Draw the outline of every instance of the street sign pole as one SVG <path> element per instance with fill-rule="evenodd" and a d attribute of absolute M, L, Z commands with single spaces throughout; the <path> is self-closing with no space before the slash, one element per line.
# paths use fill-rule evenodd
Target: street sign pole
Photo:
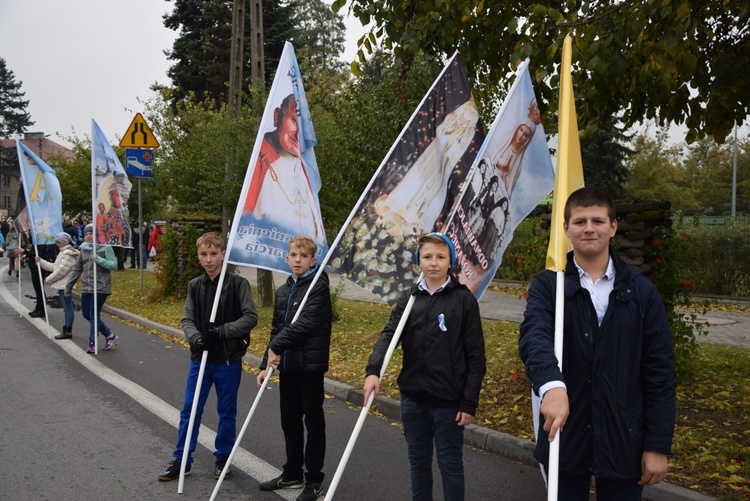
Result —
<path fill-rule="evenodd" d="M 144 260 L 144 253 L 142 252 L 144 235 L 143 234 L 142 208 L 141 187 L 141 182 L 142 180 L 139 176 L 138 181 L 138 230 L 140 234 L 138 247 L 135 251 L 138 257 L 138 261 L 140 264 L 139 268 L 140 278 L 140 288 L 144 289 L 144 270 L 146 266 L 146 262 Z"/>

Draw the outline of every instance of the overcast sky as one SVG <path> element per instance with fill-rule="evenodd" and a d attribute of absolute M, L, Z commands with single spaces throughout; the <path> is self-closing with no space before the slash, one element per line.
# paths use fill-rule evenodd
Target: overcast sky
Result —
<path fill-rule="evenodd" d="M 146 100 L 153 95 L 149 88 L 153 83 L 170 84 L 166 73 L 170 65 L 163 51 L 171 48 L 177 33 L 164 27 L 162 17 L 174 4 L 158 0 L 0 0 L 0 56 L 22 84 L 21 90 L 29 101 L 28 110 L 34 123 L 27 131 L 41 131 L 60 144 L 71 146 L 62 137 L 91 135 L 91 118 L 95 120 L 111 142 L 116 144 L 126 131 L 136 113 L 144 111 L 138 100 Z M 353 59 L 356 40 L 363 32 L 357 19 L 348 20 L 346 61 Z"/>

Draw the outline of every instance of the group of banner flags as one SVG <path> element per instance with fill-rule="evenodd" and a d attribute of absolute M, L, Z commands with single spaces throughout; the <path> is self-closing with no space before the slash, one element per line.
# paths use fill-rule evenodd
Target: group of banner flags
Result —
<path fill-rule="evenodd" d="M 129 221 L 128 201 L 131 185 L 117 155 L 96 122 L 92 119 L 92 218 L 94 223 L 94 236 L 97 243 L 131 248 L 131 233 Z M 18 231 L 29 234 L 33 246 L 54 244 L 54 237 L 63 231 L 62 193 L 55 171 L 20 140 L 16 140 L 17 153 L 21 175 L 21 187 L 18 198 L 14 224 Z"/>
<path fill-rule="evenodd" d="M 310 235 L 319 246 L 318 255 L 336 271 L 392 304 L 401 289 L 413 283 L 420 273 L 413 258 L 418 235 L 433 231 L 446 232 L 456 245 L 460 280 L 480 298 L 497 270 L 517 225 L 553 190 L 555 175 L 526 61 L 522 64 L 495 120 L 485 135 L 459 55 L 452 56 L 379 166 L 329 252 L 317 195 L 322 185 L 314 153 L 316 139 L 293 46 L 287 43 L 279 64 L 255 144 L 229 236 L 228 263 L 286 272 L 286 243 L 295 235 Z M 99 126 L 92 119 L 92 216 L 97 244 L 131 247 L 131 234 L 127 206 L 131 185 L 119 160 Z M 20 229 L 30 231 L 34 244 L 52 244 L 56 233 L 62 231 L 62 195 L 54 170 L 21 142 L 17 141 L 24 197 L 19 199 L 16 221 Z M 560 122 L 559 161 L 570 157 L 578 167 L 571 183 L 579 188 L 583 183 L 573 100 L 561 86 L 561 115 L 569 118 Z M 565 237 L 553 233 L 554 246 L 567 250 Z M 558 169 L 557 182 L 566 182 L 568 169 Z M 576 188 L 567 186 L 555 191 L 568 193 Z M 563 105 L 572 109 L 563 115 Z"/>
<path fill-rule="evenodd" d="M 493 124 L 485 134 L 458 52 L 451 57 L 379 166 L 329 250 L 322 224 L 318 195 L 321 184 L 313 149 L 316 141 L 293 47 L 287 43 L 280 61 L 258 133 L 229 236 L 227 262 L 287 273 L 286 248 L 291 236 L 309 235 L 319 244 L 318 261 L 365 288 L 392 305 L 402 290 L 415 282 L 420 272 L 414 259 L 418 235 L 434 231 L 445 232 L 457 248 L 459 279 L 481 298 L 498 268 L 516 227 L 553 189 L 555 175 L 528 69 L 528 59 L 519 67 L 513 84 Z M 567 131 L 577 139 L 574 114 L 573 128 Z"/>

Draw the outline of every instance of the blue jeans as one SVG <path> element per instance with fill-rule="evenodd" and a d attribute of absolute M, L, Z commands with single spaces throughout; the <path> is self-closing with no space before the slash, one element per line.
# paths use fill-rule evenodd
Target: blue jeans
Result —
<path fill-rule="evenodd" d="M 216 460 L 228 459 L 234 445 L 236 437 L 236 427 L 237 395 L 241 379 L 242 369 L 242 360 L 238 359 L 230 364 L 224 363 L 207 363 L 204 372 L 189 449 L 188 465 L 193 463 L 192 454 L 195 450 L 204 407 L 212 385 L 216 387 L 217 403 L 217 413 L 219 417 L 219 422 L 215 442 L 215 456 Z M 200 367 L 200 363 L 191 361 L 188 373 L 184 397 L 183 407 L 180 413 L 180 421 L 176 448 L 173 455 L 177 460 L 182 460 L 191 410 L 193 402 Z"/>
<path fill-rule="evenodd" d="M 92 320 L 94 316 L 94 293 L 81 293 L 81 310 L 84 317 L 90 324 L 89 344 L 94 344 L 95 341 L 96 331 Z M 98 332 L 106 338 L 111 334 L 111 329 L 102 321 L 102 308 L 108 296 L 107 294 L 97 293 L 97 300 L 96 304 L 98 325 Z"/>
<path fill-rule="evenodd" d="M 141 244 L 142 253 L 142 257 L 143 269 L 147 268 L 148 257 L 147 244 Z"/>
<path fill-rule="evenodd" d="M 75 317 L 73 305 L 72 298 L 71 296 L 65 296 L 64 290 L 58 290 L 59 295 L 64 311 L 64 325 L 67 327 L 72 327 Z"/>
<path fill-rule="evenodd" d="M 421 405 L 401 394 L 401 416 L 408 453 L 413 501 L 432 501 L 432 489 L 433 485 L 432 472 L 433 442 L 437 455 L 437 462 L 442 475 L 444 501 L 463 501 L 465 488 L 462 454 L 463 450 L 463 433 L 464 427 L 458 426 L 455 420 L 458 408 L 435 408 Z"/>

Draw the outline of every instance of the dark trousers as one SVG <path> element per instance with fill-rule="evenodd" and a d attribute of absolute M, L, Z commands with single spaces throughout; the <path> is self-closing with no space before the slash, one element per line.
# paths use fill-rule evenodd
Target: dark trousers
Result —
<path fill-rule="evenodd" d="M 229 364 L 223 362 L 206 364 L 197 405 L 196 414 L 189 447 L 188 465 L 193 463 L 192 454 L 195 450 L 203 412 L 212 385 L 216 388 L 217 408 L 219 422 L 215 439 L 215 450 L 214 455 L 217 461 L 228 458 L 236 440 L 236 430 L 237 396 L 241 380 L 243 362 L 239 359 Z M 180 415 L 180 420 L 176 448 L 173 454 L 174 458 L 181 461 L 183 456 L 190 416 L 200 369 L 200 363 L 191 361 L 188 372 L 183 405 Z"/>
<path fill-rule="evenodd" d="M 642 498 L 643 486 L 638 485 L 638 479 L 628 480 L 619 480 L 599 478 L 595 479 L 596 489 L 596 498 L 600 500 L 613 501 L 640 501 Z M 578 476 L 568 475 L 560 473 L 558 480 L 558 501 L 588 501 L 590 498 L 591 475 L 586 475 Z M 545 475 L 548 469 L 545 466 Z"/>
<path fill-rule="evenodd" d="M 324 374 L 294 375 L 281 371 L 279 378 L 281 423 L 285 439 L 287 460 L 283 468 L 283 477 L 289 479 L 302 479 L 304 465 L 307 472 L 304 477 L 308 483 L 322 483 L 324 478 L 322 470 L 324 462 L 326 444 L 325 421 L 323 408 L 324 398 Z M 307 441 L 305 445 L 303 423 L 307 431 Z"/>
<path fill-rule="evenodd" d="M 38 269 L 36 265 L 29 265 L 29 272 L 30 270 L 32 284 L 35 292 L 36 298 L 36 305 L 34 311 L 44 311 L 45 294 L 40 280 L 39 273 Z"/>
<path fill-rule="evenodd" d="M 401 394 L 401 416 L 407 448 L 413 501 L 433 501 L 433 480 L 432 476 L 433 444 L 437 457 L 437 462 L 441 473 L 444 501 L 463 501 L 465 497 L 465 483 L 462 454 L 463 450 L 463 435 L 464 427 L 458 425 L 455 420 L 458 412 L 458 408 L 438 408 L 421 405 Z"/>
<path fill-rule="evenodd" d="M 139 244 L 135 244 L 134 248 L 127 250 L 130 255 L 130 268 L 140 268 L 140 257 L 141 253 Z"/>

